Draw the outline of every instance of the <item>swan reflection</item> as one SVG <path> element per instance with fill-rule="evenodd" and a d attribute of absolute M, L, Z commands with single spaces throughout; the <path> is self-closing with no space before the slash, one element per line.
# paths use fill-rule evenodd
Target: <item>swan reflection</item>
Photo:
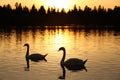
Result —
<path fill-rule="evenodd" d="M 23 68 L 25 68 L 25 71 L 29 71 L 30 65 L 30 60 L 34 62 L 36 62 L 36 59 L 35 61 L 30 59 L 26 59 L 26 62 L 27 66 Z M 48 61 L 46 60 L 38 60 L 41 61 Z M 37 62 L 38 62 L 38 61 L 37 60 Z"/>
<path fill-rule="evenodd" d="M 63 73 L 60 77 L 59 75 L 59 79 L 65 79 L 66 73 L 65 67 L 62 65 L 61 64 L 61 68 L 63 72 Z"/>
<path fill-rule="evenodd" d="M 75 72 L 80 71 L 81 71 L 85 70 L 87 73 L 87 70 L 85 66 L 81 66 L 78 70 L 76 69 L 77 70 L 74 69 L 75 67 L 72 68 L 72 66 L 70 69 L 66 67 L 67 69 L 67 70 Z M 62 75 L 59 76 L 59 79 L 63 79 L 64 80 L 66 76 L 66 73 L 65 66 L 60 64 L 62 71 Z"/>

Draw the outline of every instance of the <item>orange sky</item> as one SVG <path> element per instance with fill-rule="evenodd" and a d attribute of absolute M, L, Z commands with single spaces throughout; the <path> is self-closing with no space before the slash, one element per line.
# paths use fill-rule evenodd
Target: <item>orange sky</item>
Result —
<path fill-rule="evenodd" d="M 78 6 L 79 6 L 83 9 L 87 4 L 90 8 L 93 8 L 95 6 L 101 5 L 105 7 L 106 8 L 114 8 L 115 5 L 120 6 L 120 0 L 0 0 L 0 5 L 6 4 L 10 4 L 14 9 L 14 6 L 16 2 L 21 3 L 22 3 L 22 6 L 26 5 L 27 7 L 31 8 L 31 7 L 34 3 L 37 8 L 38 8 L 42 5 L 44 5 L 45 8 L 49 7 L 47 6 L 52 6 L 53 7 L 54 6 L 61 9 L 61 8 L 65 8 L 66 10 L 71 9 L 72 9 L 75 4 Z"/>

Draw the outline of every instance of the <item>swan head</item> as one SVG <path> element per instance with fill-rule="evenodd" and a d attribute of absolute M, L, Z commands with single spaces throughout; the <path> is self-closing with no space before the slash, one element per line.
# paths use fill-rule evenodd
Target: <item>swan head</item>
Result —
<path fill-rule="evenodd" d="M 65 50 L 65 48 L 64 47 L 60 47 L 58 51 Z"/>
<path fill-rule="evenodd" d="M 29 44 L 27 43 L 25 44 L 23 45 L 25 46 L 29 46 Z"/>

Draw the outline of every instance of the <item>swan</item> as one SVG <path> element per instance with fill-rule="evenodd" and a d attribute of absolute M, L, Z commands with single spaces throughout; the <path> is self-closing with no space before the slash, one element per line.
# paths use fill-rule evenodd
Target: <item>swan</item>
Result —
<path fill-rule="evenodd" d="M 64 50 L 63 51 L 63 56 L 60 63 L 61 66 L 65 66 L 68 70 L 81 70 L 85 69 L 87 72 L 87 70 L 84 65 L 87 61 L 89 59 L 87 59 L 84 61 L 80 59 L 76 58 L 71 58 L 65 61 L 66 51 L 64 47 L 60 47 L 58 51 Z"/>
<path fill-rule="evenodd" d="M 38 53 L 30 54 L 29 56 L 29 44 L 27 43 L 23 45 L 27 47 L 26 55 L 25 56 L 27 63 L 28 65 L 29 63 L 29 59 L 32 61 L 37 62 L 41 60 L 43 60 L 47 61 L 45 58 L 48 54 L 43 55 Z"/>

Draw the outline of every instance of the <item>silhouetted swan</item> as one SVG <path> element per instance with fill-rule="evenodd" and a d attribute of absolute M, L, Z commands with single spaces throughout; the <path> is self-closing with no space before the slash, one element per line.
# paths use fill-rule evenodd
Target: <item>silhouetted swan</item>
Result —
<path fill-rule="evenodd" d="M 29 44 L 27 43 L 23 45 L 28 47 L 27 48 L 27 49 L 25 57 L 27 62 L 27 66 L 29 69 L 29 59 L 32 61 L 37 62 L 41 60 L 43 60 L 47 61 L 45 58 L 48 54 L 43 55 L 38 53 L 36 53 L 29 55 Z"/>
<path fill-rule="evenodd" d="M 64 47 L 60 47 L 58 51 L 63 50 L 63 56 L 60 63 L 62 67 L 63 66 L 64 66 L 69 70 L 81 70 L 85 69 L 87 72 L 87 70 L 84 65 L 87 61 L 87 59 L 84 61 L 80 59 L 76 58 L 71 58 L 65 61 L 63 60 L 65 60 L 66 52 L 65 48 Z"/>

